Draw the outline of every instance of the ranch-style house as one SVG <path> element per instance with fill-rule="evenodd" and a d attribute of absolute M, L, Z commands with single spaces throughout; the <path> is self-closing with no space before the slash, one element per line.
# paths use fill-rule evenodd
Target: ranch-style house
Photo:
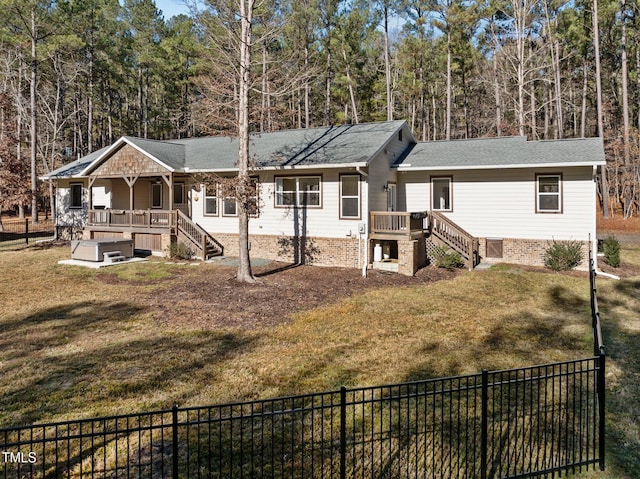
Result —
<path fill-rule="evenodd" d="M 585 257 L 596 239 L 596 167 L 606 164 L 601 138 L 531 141 L 522 136 L 450 141 L 416 142 L 405 120 L 384 122 L 262 133 L 251 137 L 251 152 L 257 189 L 256 210 L 249 223 L 251 256 L 288 262 L 361 268 L 378 268 L 412 274 L 428 262 L 430 253 L 438 244 L 457 250 L 470 269 L 480 262 L 509 262 L 541 266 L 545 250 L 553 240 L 582 241 Z M 199 257 L 237 254 L 238 225 L 236 201 L 225 196 L 214 180 L 204 184 L 201 179 L 236 175 L 237 140 L 226 137 L 208 137 L 161 141 L 122 137 L 110 146 L 94 152 L 47 175 L 56 183 L 56 223 L 60 237 L 82 230 L 83 239 L 133 239 L 134 248 L 162 254 L 172 242 L 183 242 Z"/>

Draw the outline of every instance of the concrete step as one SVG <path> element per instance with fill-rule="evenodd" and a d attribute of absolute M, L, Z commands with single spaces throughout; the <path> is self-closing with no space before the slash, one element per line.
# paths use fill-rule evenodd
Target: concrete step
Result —
<path fill-rule="evenodd" d="M 112 251 L 110 252 L 105 252 L 103 255 L 104 262 L 109 263 L 121 262 L 127 259 L 125 255 L 124 257 L 120 251 Z"/>

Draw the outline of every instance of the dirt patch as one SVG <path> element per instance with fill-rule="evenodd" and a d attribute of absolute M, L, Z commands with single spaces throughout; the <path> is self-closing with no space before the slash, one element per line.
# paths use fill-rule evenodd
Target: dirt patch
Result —
<path fill-rule="evenodd" d="M 292 313 L 313 308 L 338 301 L 373 288 L 425 284 L 453 277 L 460 272 L 432 267 L 423 268 L 414 277 L 369 270 L 367 278 L 363 278 L 360 271 L 355 269 L 306 266 L 293 266 L 282 263 L 273 262 L 253 269 L 259 280 L 254 284 L 241 284 L 235 281 L 235 267 L 202 265 L 199 275 L 186 274 L 172 277 L 171 287 L 154 291 L 147 299 L 156 320 L 162 324 L 203 329 L 225 328 L 254 330 L 272 326 L 289 321 Z"/>

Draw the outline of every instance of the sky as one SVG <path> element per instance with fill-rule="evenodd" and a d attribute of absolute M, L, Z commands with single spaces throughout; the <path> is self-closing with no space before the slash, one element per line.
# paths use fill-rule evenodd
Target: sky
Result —
<path fill-rule="evenodd" d="M 162 10 L 165 20 L 177 15 L 182 14 L 188 14 L 189 12 L 184 0 L 155 0 L 156 5 L 158 9 Z"/>

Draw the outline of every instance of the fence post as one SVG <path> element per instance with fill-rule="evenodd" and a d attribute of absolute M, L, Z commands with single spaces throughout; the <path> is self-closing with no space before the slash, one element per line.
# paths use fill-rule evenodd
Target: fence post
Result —
<path fill-rule="evenodd" d="M 27 246 L 29 243 L 29 231 L 28 222 L 28 218 L 25 218 L 25 239 Z"/>
<path fill-rule="evenodd" d="M 178 479 L 178 456 L 179 452 L 178 447 L 178 407 L 175 403 L 172 409 L 172 479 Z"/>
<path fill-rule="evenodd" d="M 599 357 L 598 392 L 597 390 L 599 414 L 599 426 L 598 430 L 599 438 L 599 467 L 601 471 L 605 471 L 605 353 L 601 351 Z"/>
<path fill-rule="evenodd" d="M 341 385 L 340 394 L 340 479 L 346 479 L 346 387 Z"/>
<path fill-rule="evenodd" d="M 488 371 L 483 368 L 482 374 L 481 421 L 481 479 L 487 479 L 488 448 Z"/>

